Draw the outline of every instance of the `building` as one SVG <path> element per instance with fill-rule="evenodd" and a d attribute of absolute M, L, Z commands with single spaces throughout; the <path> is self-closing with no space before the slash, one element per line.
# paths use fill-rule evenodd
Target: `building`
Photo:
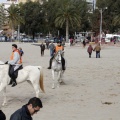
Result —
<path fill-rule="evenodd" d="M 89 8 L 89 12 L 92 13 L 93 13 L 94 9 L 95 11 L 96 4 L 96 0 L 86 0 L 86 1 L 88 4 Z"/>
<path fill-rule="evenodd" d="M 22 0 L 18 0 L 18 3 L 22 2 L 23 3 L 27 2 L 28 0 Z M 30 1 L 35 2 L 37 0 L 29 0 Z M 42 2 L 42 0 L 39 0 L 39 2 Z"/>

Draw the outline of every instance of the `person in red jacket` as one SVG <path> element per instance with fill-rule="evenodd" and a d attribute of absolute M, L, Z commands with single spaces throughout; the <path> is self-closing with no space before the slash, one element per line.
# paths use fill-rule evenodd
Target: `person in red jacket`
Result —
<path fill-rule="evenodd" d="M 89 54 L 89 58 L 91 58 L 91 56 L 93 49 L 92 45 L 90 44 L 87 50 L 87 51 Z"/>

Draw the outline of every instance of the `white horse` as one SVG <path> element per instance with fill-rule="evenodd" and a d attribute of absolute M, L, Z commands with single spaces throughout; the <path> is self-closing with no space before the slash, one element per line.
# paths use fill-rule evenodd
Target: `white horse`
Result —
<path fill-rule="evenodd" d="M 60 50 L 61 51 L 59 51 L 55 54 L 53 59 L 52 62 L 52 72 L 53 82 L 52 87 L 54 90 L 55 86 L 55 72 L 57 72 L 57 87 L 59 87 L 60 83 L 64 82 L 63 81 L 62 79 L 64 71 L 62 69 L 62 60 L 61 55 L 65 54 L 64 53 L 64 52 Z"/>
<path fill-rule="evenodd" d="M 30 82 L 33 87 L 36 93 L 36 97 L 39 97 L 40 89 L 41 87 L 41 89 L 44 93 L 43 78 L 42 67 L 40 66 L 27 66 L 22 69 L 18 71 L 18 76 L 16 80 L 16 81 L 18 84 L 25 81 Z M 10 81 L 10 78 L 8 74 L 9 65 L 4 64 L 1 60 L 0 62 L 0 91 L 3 91 L 4 100 L 2 106 L 3 104 L 3 106 L 7 104 L 6 95 L 6 88 Z"/>

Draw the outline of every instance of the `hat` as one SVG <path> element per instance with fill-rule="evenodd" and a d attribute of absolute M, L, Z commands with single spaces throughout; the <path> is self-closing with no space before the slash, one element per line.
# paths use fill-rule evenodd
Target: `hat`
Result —
<path fill-rule="evenodd" d="M 57 40 L 57 43 L 61 43 L 60 39 L 58 42 Z"/>
<path fill-rule="evenodd" d="M 16 44 L 12 44 L 13 47 L 17 48 L 17 45 Z"/>

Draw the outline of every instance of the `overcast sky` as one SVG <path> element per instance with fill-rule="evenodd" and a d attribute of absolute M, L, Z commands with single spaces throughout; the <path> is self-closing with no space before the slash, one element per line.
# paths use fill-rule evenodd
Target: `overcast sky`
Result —
<path fill-rule="evenodd" d="M 6 0 L 0 0 L 0 3 L 8 1 Z"/>

